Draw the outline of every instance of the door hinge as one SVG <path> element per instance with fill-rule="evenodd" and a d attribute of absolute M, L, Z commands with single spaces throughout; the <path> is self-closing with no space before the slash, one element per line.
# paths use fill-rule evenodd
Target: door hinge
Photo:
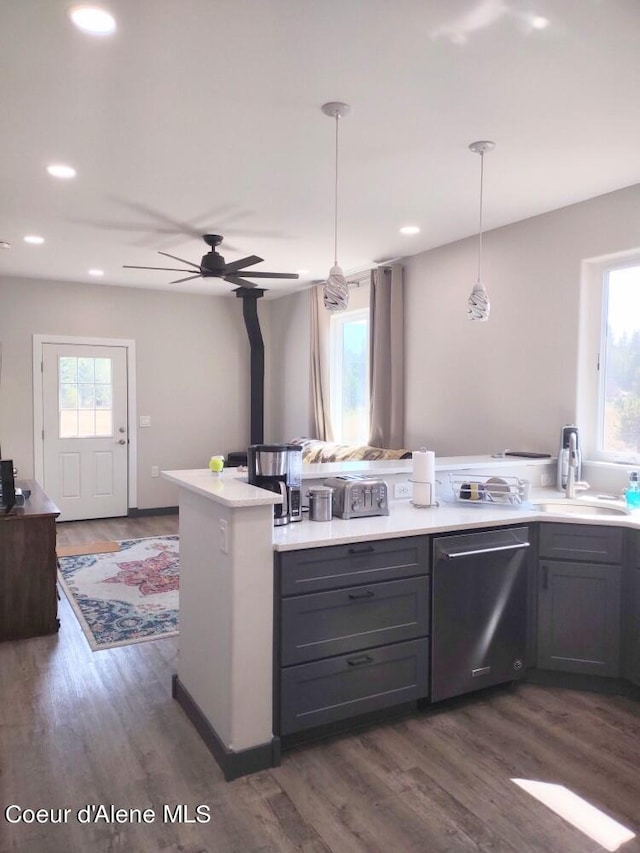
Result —
<path fill-rule="evenodd" d="M 45 372 L 44 371 L 44 365 L 42 360 L 41 362 L 41 373 Z"/>
<path fill-rule="evenodd" d="M 42 431 L 42 439 L 44 442 L 44 428 Z"/>

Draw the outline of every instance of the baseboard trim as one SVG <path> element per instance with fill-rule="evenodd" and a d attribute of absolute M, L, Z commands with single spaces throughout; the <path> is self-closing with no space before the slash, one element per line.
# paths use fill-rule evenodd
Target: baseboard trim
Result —
<path fill-rule="evenodd" d="M 150 516 L 169 515 L 178 514 L 179 508 L 178 506 L 172 506 L 170 507 L 162 507 L 141 509 L 135 508 L 129 508 L 128 511 L 127 516 L 131 518 Z"/>
<path fill-rule="evenodd" d="M 542 686 L 556 687 L 587 691 L 613 695 L 619 695 L 640 700 L 640 687 L 625 679 L 548 670 L 535 669 L 528 670 L 523 680 L 529 683 L 538 684 Z"/>
<path fill-rule="evenodd" d="M 172 678 L 172 696 L 182 708 L 220 767 L 226 781 L 231 781 L 245 775 L 278 766 L 281 761 L 280 739 L 276 736 L 269 743 L 239 751 L 230 750 L 223 742 L 202 711 L 181 682 L 175 673 Z"/>

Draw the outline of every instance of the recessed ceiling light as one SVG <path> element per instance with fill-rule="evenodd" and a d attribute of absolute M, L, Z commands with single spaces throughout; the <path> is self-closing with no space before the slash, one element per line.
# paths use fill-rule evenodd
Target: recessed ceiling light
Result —
<path fill-rule="evenodd" d="M 408 225 L 400 228 L 400 233 L 406 235 L 414 235 L 420 233 L 420 227 L 413 225 Z"/>
<path fill-rule="evenodd" d="M 536 15 L 532 18 L 531 22 L 532 28 L 540 30 L 545 29 L 550 23 L 549 19 L 543 16 Z"/>
<path fill-rule="evenodd" d="M 23 238 L 24 242 L 35 245 L 39 245 L 44 243 L 45 241 L 43 237 L 36 235 L 28 235 Z"/>
<path fill-rule="evenodd" d="M 104 275 L 104 270 L 98 269 L 88 269 L 88 274 L 95 277 L 100 277 Z"/>
<path fill-rule="evenodd" d="M 59 164 L 52 164 L 47 167 L 47 171 L 51 176 L 62 179 L 70 179 L 75 177 L 77 173 L 75 169 L 69 165 Z"/>
<path fill-rule="evenodd" d="M 102 36 L 112 34 L 116 29 L 116 23 L 115 19 L 109 12 L 102 8 L 94 6 L 84 5 L 74 6 L 70 11 L 69 15 L 73 23 L 82 31 L 92 35 Z"/>

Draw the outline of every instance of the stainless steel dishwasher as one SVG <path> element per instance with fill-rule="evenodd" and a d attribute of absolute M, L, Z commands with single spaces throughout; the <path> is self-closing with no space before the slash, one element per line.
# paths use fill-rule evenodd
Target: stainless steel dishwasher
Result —
<path fill-rule="evenodd" d="M 527 606 L 527 573 L 529 540 L 528 527 L 513 528 L 434 537 L 432 575 L 432 621 L 431 700 L 437 701 L 515 679 L 522 675 L 525 663 Z"/>

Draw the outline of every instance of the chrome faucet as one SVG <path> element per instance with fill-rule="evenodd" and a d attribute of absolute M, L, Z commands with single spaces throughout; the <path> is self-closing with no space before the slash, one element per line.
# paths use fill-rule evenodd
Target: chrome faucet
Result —
<path fill-rule="evenodd" d="M 571 499 L 575 498 L 576 471 L 578 467 L 577 446 L 577 438 L 575 432 L 571 432 L 569 436 L 569 445 L 566 490 L 566 497 Z"/>

